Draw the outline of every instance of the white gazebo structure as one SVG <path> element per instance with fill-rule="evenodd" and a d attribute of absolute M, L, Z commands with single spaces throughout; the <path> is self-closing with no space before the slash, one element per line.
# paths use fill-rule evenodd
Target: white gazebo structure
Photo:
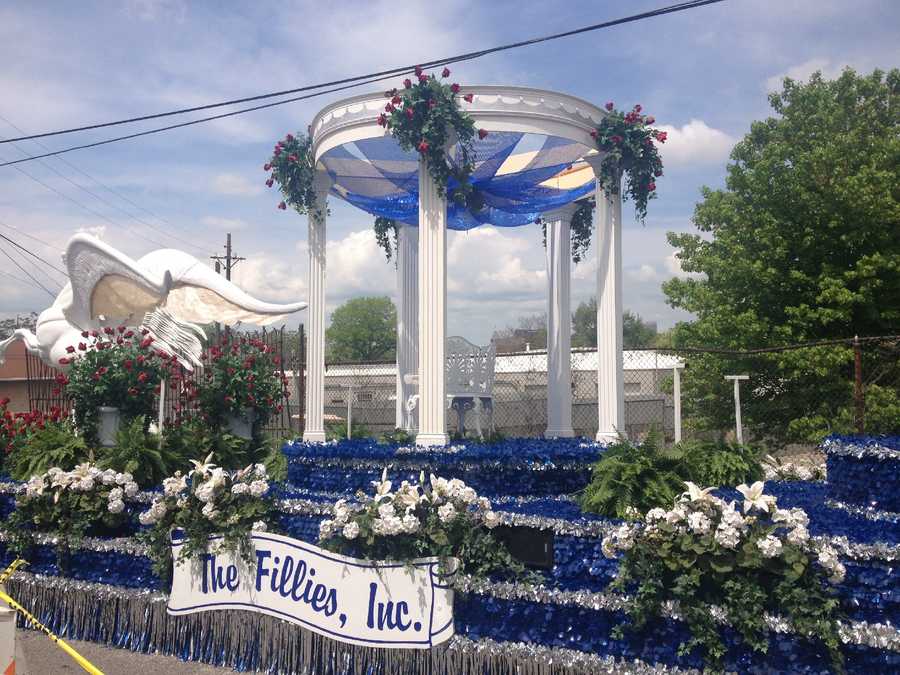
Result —
<path fill-rule="evenodd" d="M 474 99 L 459 104 L 489 136 L 474 141 L 476 160 L 472 181 L 485 205 L 475 213 L 441 196 L 417 153 L 404 151 L 377 119 L 386 104 L 383 92 L 353 97 L 327 106 L 315 116 L 310 129 L 317 172 L 316 194 L 322 215 L 329 195 L 340 198 L 376 216 L 391 217 L 400 224 L 398 242 L 398 286 L 397 424 L 400 428 L 417 429 L 416 444 L 429 446 L 446 444 L 445 361 L 448 229 L 466 230 L 485 224 L 506 227 L 526 225 L 541 217 L 547 226 L 548 314 L 548 437 L 572 437 L 570 341 L 571 329 L 570 284 L 571 220 L 575 201 L 595 193 L 597 207 L 594 215 L 598 254 L 597 296 L 599 441 L 613 440 L 624 428 L 624 399 L 622 349 L 621 197 L 603 193 L 596 178 L 602 158 L 591 135 L 606 113 L 585 100 L 553 92 L 520 87 L 476 86 L 462 89 Z M 307 359 L 306 422 L 304 441 L 324 442 L 324 321 L 326 216 L 309 215 L 309 315 Z M 405 409 L 412 381 L 417 381 L 418 404 L 415 414 Z M 451 162 L 457 154 L 449 147 Z"/>

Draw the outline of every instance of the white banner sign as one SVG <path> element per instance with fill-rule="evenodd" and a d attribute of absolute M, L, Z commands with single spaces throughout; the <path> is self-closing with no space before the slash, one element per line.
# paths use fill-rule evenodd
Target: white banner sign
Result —
<path fill-rule="evenodd" d="M 418 559 L 407 563 L 371 562 L 335 554 L 307 543 L 279 535 L 254 532 L 251 537 L 254 548 L 254 564 L 249 566 L 236 555 L 204 555 L 200 561 L 194 560 L 175 566 L 172 589 L 167 608 L 169 614 L 177 615 L 224 609 L 241 609 L 263 613 L 298 624 L 317 633 L 348 643 L 374 647 L 427 649 L 453 637 L 453 592 L 447 577 L 441 575 L 437 558 Z M 173 537 L 172 554 L 178 560 L 182 543 Z M 219 538 L 213 537 L 209 540 L 213 545 Z"/>

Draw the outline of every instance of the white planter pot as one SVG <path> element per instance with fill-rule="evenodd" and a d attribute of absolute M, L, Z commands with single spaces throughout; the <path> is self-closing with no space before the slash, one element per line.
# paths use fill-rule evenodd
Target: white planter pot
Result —
<path fill-rule="evenodd" d="M 226 427 L 229 433 L 240 438 L 248 440 L 252 438 L 252 433 L 253 423 L 255 419 L 255 413 L 253 409 L 249 408 L 244 410 L 244 415 L 229 415 L 226 419 Z"/>
<path fill-rule="evenodd" d="M 117 407 L 101 406 L 98 409 L 98 438 L 99 442 L 102 447 L 112 447 L 116 445 L 116 440 L 121 418 L 119 409 Z"/>

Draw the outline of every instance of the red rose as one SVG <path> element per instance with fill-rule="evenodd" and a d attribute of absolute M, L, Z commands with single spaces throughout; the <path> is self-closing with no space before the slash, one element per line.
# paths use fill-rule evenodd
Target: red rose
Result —
<path fill-rule="evenodd" d="M 286 136 L 286 140 L 289 142 L 293 142 L 294 138 L 294 136 L 290 133 L 289 132 Z"/>
<path fill-rule="evenodd" d="M 428 80 L 428 76 L 422 74 L 418 76 L 418 79 L 420 83 L 426 83 Z"/>
<path fill-rule="evenodd" d="M 409 107 L 406 107 L 404 111 L 407 118 L 411 120 L 414 116 L 414 112 L 413 108 Z"/>
<path fill-rule="evenodd" d="M 470 94 L 465 95 L 463 98 L 466 102 L 471 103 L 472 103 L 473 99 L 473 94 L 470 93 Z"/>
<path fill-rule="evenodd" d="M 129 359 L 126 359 L 122 364 L 124 369 L 127 370 L 131 370 L 131 369 L 133 365 L 133 361 Z"/>
<path fill-rule="evenodd" d="M 618 135 L 614 135 L 611 137 L 611 141 L 616 144 L 621 143 L 623 139 L 622 138 L 622 137 Z"/>
<path fill-rule="evenodd" d="M 141 330 L 141 334 L 144 335 L 150 334 L 149 333 L 149 329 L 145 328 L 142 328 Z"/>
<path fill-rule="evenodd" d="M 82 331 L 81 336 L 84 338 L 88 338 L 90 334 L 89 333 L 88 331 Z"/>
<path fill-rule="evenodd" d="M 460 89 L 460 85 L 454 82 L 451 86 L 451 90 L 454 94 L 458 93 Z"/>
<path fill-rule="evenodd" d="M 663 172 L 662 170 L 658 170 L 654 172 L 654 176 L 656 177 L 660 177 L 663 176 Z"/>
<path fill-rule="evenodd" d="M 101 376 L 106 374 L 108 372 L 108 368 L 106 367 L 99 367 L 97 371 Z"/>
<path fill-rule="evenodd" d="M 451 72 L 449 69 L 450 68 L 445 67 L 442 71 L 442 77 L 446 78 L 447 76 L 448 78 Z"/>
<path fill-rule="evenodd" d="M 421 76 L 423 72 L 423 68 L 422 70 L 421 66 L 416 66 L 414 70 L 416 76 Z"/>
<path fill-rule="evenodd" d="M 666 142 L 667 136 L 667 132 L 663 131 L 657 133 L 656 138 L 662 143 Z"/>
<path fill-rule="evenodd" d="M 145 383 L 148 377 L 147 373 L 142 371 L 138 374 L 137 379 L 140 383 Z"/>
<path fill-rule="evenodd" d="M 90 337 L 98 338 L 99 336 L 99 335 L 98 331 L 94 330 L 92 330 L 90 334 L 92 336 Z"/>
<path fill-rule="evenodd" d="M 400 95 L 396 95 L 391 99 L 391 103 L 395 105 L 399 105 L 402 101 L 401 97 L 398 96 Z"/>
<path fill-rule="evenodd" d="M 652 116 L 647 116 L 644 121 L 645 121 L 646 124 L 652 124 L 655 122 L 655 118 Z"/>
<path fill-rule="evenodd" d="M 268 163 L 267 162 L 264 166 L 264 171 L 268 171 L 271 169 L 271 165 Z"/>
<path fill-rule="evenodd" d="M 598 131 L 595 129 L 590 132 L 591 137 L 595 140 L 598 138 Z"/>
<path fill-rule="evenodd" d="M 224 402 L 228 405 L 229 405 L 234 402 L 234 400 L 231 396 L 227 396 L 227 394 L 224 398 Z"/>
<path fill-rule="evenodd" d="M 390 102 L 384 107 L 385 112 L 393 112 L 394 108 L 393 104 L 391 104 Z"/>
<path fill-rule="evenodd" d="M 114 334 L 114 329 L 108 326 L 103 329 L 105 334 L 110 335 Z"/>
<path fill-rule="evenodd" d="M 270 178 L 269 179 L 265 181 L 266 186 L 270 188 L 273 186 L 274 179 Z"/>
<path fill-rule="evenodd" d="M 116 342 L 119 346 L 120 345 L 124 344 L 124 340 L 120 335 L 119 337 L 117 337 Z"/>
<path fill-rule="evenodd" d="M 137 360 L 136 358 L 137 363 L 142 364 L 144 363 L 145 359 L 144 355 L 138 355 Z"/>
<path fill-rule="evenodd" d="M 489 135 L 488 131 L 482 128 L 478 130 L 478 133 L 479 139 L 483 139 Z"/>
<path fill-rule="evenodd" d="M 3 397 L 0 401 L 0 407 L 6 407 L 9 403 L 11 399 L 8 397 Z"/>
<path fill-rule="evenodd" d="M 642 107 L 640 104 L 636 104 L 634 107 L 634 111 L 638 113 L 640 113 L 642 109 Z"/>
<path fill-rule="evenodd" d="M 654 182 L 650 182 L 647 187 L 649 192 L 655 191 L 656 187 L 655 183 Z"/>
<path fill-rule="evenodd" d="M 280 156 L 281 152 L 281 148 L 277 146 L 276 147 L 274 151 L 274 155 L 277 157 Z"/>
<path fill-rule="evenodd" d="M 147 336 L 142 340 L 140 344 L 141 348 L 146 348 L 150 346 L 150 345 L 153 341 L 153 337 L 151 336 Z"/>
<path fill-rule="evenodd" d="M 277 208 L 281 210 L 286 210 L 286 203 L 283 201 L 282 201 L 278 204 Z"/>
<path fill-rule="evenodd" d="M 612 111 L 614 108 L 614 103 L 611 101 L 610 101 L 605 104 L 606 111 Z"/>
<path fill-rule="evenodd" d="M 74 347 L 70 345 L 66 347 L 66 352 L 71 354 L 75 352 L 75 347 Z"/>
<path fill-rule="evenodd" d="M 429 148 L 429 144 L 424 140 L 422 140 L 417 147 L 418 151 L 423 154 L 427 152 Z"/>
<path fill-rule="evenodd" d="M 408 78 L 403 81 L 404 88 L 408 89 L 412 87 L 412 83 L 410 79 Z"/>
<path fill-rule="evenodd" d="M 133 387 L 129 387 L 127 391 L 128 395 L 133 396 L 137 395 L 138 391 L 137 388 Z"/>
<path fill-rule="evenodd" d="M 381 126 L 385 126 L 387 122 L 387 118 L 386 117 L 383 113 L 379 115 L 377 119 L 377 123 Z"/>
<path fill-rule="evenodd" d="M 297 160 L 297 156 L 293 154 L 292 154 L 288 156 L 288 160 L 291 162 L 296 162 Z"/>
<path fill-rule="evenodd" d="M 68 365 L 71 361 L 72 360 L 64 357 L 58 360 L 59 365 Z"/>
<path fill-rule="evenodd" d="M 124 334 L 124 338 L 129 339 L 134 336 L 134 332 L 130 330 Z"/>

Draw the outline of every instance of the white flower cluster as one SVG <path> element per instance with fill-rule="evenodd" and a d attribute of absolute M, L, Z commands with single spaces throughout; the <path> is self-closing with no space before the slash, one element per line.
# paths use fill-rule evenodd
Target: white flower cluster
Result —
<path fill-rule="evenodd" d="M 824 462 L 782 462 L 776 458 L 767 455 L 763 464 L 766 480 L 783 481 L 799 480 L 803 481 L 816 480 L 824 480 L 827 476 L 827 470 Z"/>
<path fill-rule="evenodd" d="M 751 526 L 761 523 L 774 527 L 756 540 L 755 545 L 764 558 L 775 558 L 781 555 L 788 544 L 801 548 L 810 554 L 815 553 L 819 563 L 829 574 L 829 580 L 836 584 L 844 579 L 845 570 L 833 548 L 826 546 L 814 549 L 811 544 L 808 515 L 801 508 L 779 509 L 775 497 L 764 494 L 764 482 L 757 482 L 750 486 L 744 484 L 736 487 L 743 497 L 743 513 L 733 501 L 727 502 L 711 494 L 711 488 L 702 489 L 691 483 L 686 484 L 688 489 L 669 511 L 657 507 L 648 512 L 641 523 L 622 525 L 603 539 L 601 549 L 604 555 L 611 558 L 618 552 L 631 549 L 639 532 L 651 543 L 659 536 L 691 534 L 700 537 L 713 533 L 713 541 L 723 548 L 734 550 L 750 535 Z M 665 527 L 665 534 L 660 530 L 661 526 Z"/>
<path fill-rule="evenodd" d="M 107 498 L 107 508 L 110 513 L 116 514 L 123 513 L 125 506 L 124 499 L 134 497 L 140 489 L 130 473 L 121 473 L 110 469 L 102 470 L 90 463 L 82 463 L 69 472 L 54 466 L 44 474 L 32 476 L 25 486 L 25 500 L 41 497 L 47 492 L 52 492 L 56 502 L 64 490 L 74 493 L 86 493 L 97 492 L 110 488 Z"/>
<path fill-rule="evenodd" d="M 183 509 L 190 504 L 190 491 L 203 505 L 200 512 L 208 520 L 213 520 L 221 516 L 221 496 L 227 492 L 236 495 L 249 495 L 258 499 L 269 492 L 268 475 L 264 464 L 251 465 L 240 471 L 232 473 L 211 463 L 212 453 L 203 462 L 191 460 L 194 468 L 187 476 L 179 472 L 163 481 L 163 495 L 154 499 L 149 509 L 139 515 L 139 522 L 144 525 L 152 525 L 162 519 L 170 509 Z M 254 524 L 253 529 L 260 530 L 259 524 L 264 532 L 265 524 L 260 521 Z"/>
<path fill-rule="evenodd" d="M 450 526 L 461 514 L 468 514 L 490 530 L 501 523 L 500 515 L 491 510 L 490 502 L 460 480 L 430 476 L 430 490 L 426 490 L 424 473 L 420 474 L 419 484 L 412 484 L 404 480 L 393 493 L 394 483 L 387 479 L 387 472 L 385 468 L 380 481 L 373 481 L 374 497 L 368 498 L 364 495 L 359 495 L 363 503 L 357 508 L 351 508 L 343 498 L 334 504 L 332 518 L 321 521 L 319 534 L 321 540 L 337 535 L 351 541 L 359 536 L 360 526 L 354 515 L 366 512 L 372 514 L 371 527 L 375 535 L 390 536 L 416 533 L 423 527 L 422 519 L 430 512 L 435 514 L 441 524 Z"/>

